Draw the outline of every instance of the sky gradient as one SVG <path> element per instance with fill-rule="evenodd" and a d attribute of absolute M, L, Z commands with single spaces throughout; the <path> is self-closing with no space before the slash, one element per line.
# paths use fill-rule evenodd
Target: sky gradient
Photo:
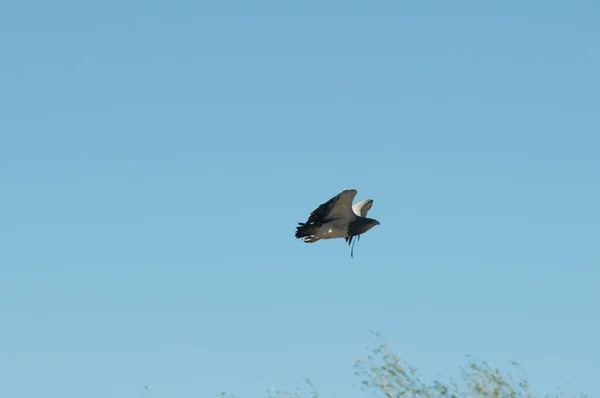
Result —
<path fill-rule="evenodd" d="M 308 376 L 325 396 L 362 397 L 352 373 L 354 361 L 376 343 L 370 331 L 380 332 L 414 366 L 431 378 L 455 376 L 467 353 L 504 368 L 511 359 L 522 363 L 535 392 L 548 393 L 558 386 L 599 396 L 600 344 L 600 159 L 600 7 L 597 2 L 515 1 L 497 3 L 310 1 L 296 4 L 270 1 L 247 2 L 141 1 L 101 2 L 24 0 L 0 5 L 0 312 L 0 396 L 13 398 L 212 397 L 224 390 L 247 398 L 264 397 L 271 384 L 291 391 Z M 369 216 L 382 222 L 362 237 L 352 257 L 343 239 L 307 245 L 294 238 L 295 226 L 316 207 L 345 188 L 357 188 L 357 200 L 374 199 Z"/>

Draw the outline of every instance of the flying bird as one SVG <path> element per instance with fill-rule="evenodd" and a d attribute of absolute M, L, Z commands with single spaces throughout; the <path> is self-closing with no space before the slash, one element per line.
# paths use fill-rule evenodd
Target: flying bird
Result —
<path fill-rule="evenodd" d="M 305 223 L 298 223 L 295 235 L 296 238 L 303 238 L 304 243 L 313 243 L 323 239 L 345 238 L 346 242 L 350 245 L 353 241 L 355 237 L 359 240 L 361 234 L 365 233 L 376 225 L 380 225 L 378 220 L 365 217 L 373 204 L 373 200 L 367 199 L 352 205 L 353 200 L 357 193 L 357 189 L 345 189 L 335 196 L 318 206 L 310 215 L 308 219 Z M 353 257 L 354 244 L 351 250 L 351 256 Z"/>

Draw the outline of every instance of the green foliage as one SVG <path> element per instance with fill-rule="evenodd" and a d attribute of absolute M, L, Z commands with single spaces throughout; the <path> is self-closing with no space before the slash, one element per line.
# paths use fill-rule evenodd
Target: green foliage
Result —
<path fill-rule="evenodd" d="M 369 355 L 356 361 L 354 374 L 361 381 L 356 387 L 362 392 L 362 396 L 369 392 L 376 397 L 387 398 L 486 398 L 537 398 L 532 392 L 528 381 L 522 378 L 515 379 L 512 374 L 490 366 L 487 362 L 470 360 L 466 366 L 460 368 L 461 382 L 459 383 L 451 379 L 446 382 L 436 381 L 426 382 L 417 370 L 404 364 L 396 353 L 385 343 L 380 343 Z M 313 391 L 308 395 L 301 395 L 299 390 L 294 393 L 289 393 L 271 389 L 267 398 L 319 398 L 317 389 L 309 380 L 305 380 Z M 557 394 L 544 396 L 547 397 L 562 398 L 567 396 L 560 390 Z M 232 395 L 223 394 L 220 398 L 239 398 Z M 512 367 L 519 370 L 519 363 L 511 362 Z M 584 394 L 572 395 L 572 397 L 588 397 Z"/>
<path fill-rule="evenodd" d="M 408 397 L 413 398 L 436 398 L 440 397 L 455 398 L 471 397 L 486 398 L 533 398 L 537 397 L 531 392 L 529 383 L 524 379 L 515 379 L 512 374 L 490 367 L 485 361 L 477 362 L 471 360 L 466 367 L 461 367 L 461 384 L 451 380 L 445 383 L 440 381 L 426 382 L 416 370 L 403 364 L 397 354 L 393 352 L 387 344 L 381 342 L 367 357 L 357 361 L 355 375 L 361 379 L 360 391 L 370 391 L 381 397 L 390 398 Z M 564 392 L 553 395 L 548 395 L 545 397 L 565 397 Z M 518 363 L 512 362 L 512 367 L 519 368 Z M 586 397 L 582 393 L 579 397 Z"/>
<path fill-rule="evenodd" d="M 436 398 L 440 397 L 455 398 L 471 397 L 486 398 L 535 398 L 528 381 L 522 378 L 515 379 L 511 373 L 503 372 L 499 369 L 490 367 L 487 362 L 483 361 L 478 362 L 470 360 L 466 367 L 460 367 L 462 383 L 458 383 L 452 379 L 447 382 L 434 381 L 429 383 L 423 379 L 416 369 L 404 365 L 396 353 L 385 343 L 380 343 L 367 357 L 357 361 L 355 375 L 363 380 L 359 388 L 363 391 L 372 391 L 378 396 L 388 398 L 408 397 L 413 398 Z M 565 397 L 563 391 L 553 395 L 546 395 L 546 397 Z M 519 368 L 519 363 L 511 362 L 512 367 Z M 587 397 L 581 393 L 580 397 Z"/>

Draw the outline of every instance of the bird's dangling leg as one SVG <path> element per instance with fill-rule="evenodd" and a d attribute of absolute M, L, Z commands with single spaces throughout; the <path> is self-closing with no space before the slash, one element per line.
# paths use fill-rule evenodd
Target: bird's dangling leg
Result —
<path fill-rule="evenodd" d="M 354 247 L 356 243 L 356 242 L 360 240 L 360 235 L 359 235 L 355 238 L 358 238 L 352 242 L 351 252 L 351 256 L 353 259 L 353 253 Z"/>
<path fill-rule="evenodd" d="M 306 243 L 313 243 L 321 239 L 321 238 L 314 236 L 309 236 L 307 237 L 306 237 L 302 240 Z"/>

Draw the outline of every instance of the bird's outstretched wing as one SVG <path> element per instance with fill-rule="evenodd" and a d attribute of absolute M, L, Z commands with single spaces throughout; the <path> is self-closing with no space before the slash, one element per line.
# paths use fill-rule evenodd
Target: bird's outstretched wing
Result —
<path fill-rule="evenodd" d="M 369 199 L 367 199 L 357 203 L 352 206 L 354 212 L 357 216 L 366 217 L 368 212 L 371 208 L 373 204 L 373 200 Z"/>
<path fill-rule="evenodd" d="M 348 218 L 353 215 L 352 202 L 357 193 L 357 189 L 347 189 L 342 191 L 338 194 L 320 205 L 310 215 L 306 224 L 323 223 L 325 220 L 329 220 L 337 218 Z"/>

